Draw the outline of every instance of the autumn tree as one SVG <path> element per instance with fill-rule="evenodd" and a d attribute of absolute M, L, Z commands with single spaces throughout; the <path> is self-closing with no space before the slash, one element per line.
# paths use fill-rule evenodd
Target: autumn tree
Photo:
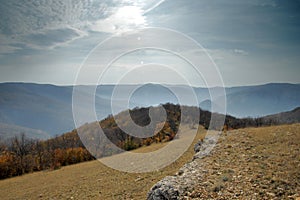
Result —
<path fill-rule="evenodd" d="M 15 155 L 17 158 L 19 162 L 19 173 L 22 174 L 25 172 L 26 166 L 28 164 L 25 160 L 26 155 L 28 155 L 31 149 L 32 145 L 32 141 L 26 138 L 25 133 L 21 133 L 21 136 L 19 137 L 16 136 L 12 139 L 11 144 L 11 150 Z"/>

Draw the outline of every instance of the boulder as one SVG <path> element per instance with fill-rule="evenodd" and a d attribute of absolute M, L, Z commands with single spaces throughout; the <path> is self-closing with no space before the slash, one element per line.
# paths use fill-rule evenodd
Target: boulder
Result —
<path fill-rule="evenodd" d="M 179 200 L 179 193 L 178 189 L 175 188 L 168 179 L 168 177 L 166 177 L 166 178 L 160 181 L 153 186 L 148 193 L 147 198 L 147 200 Z"/>

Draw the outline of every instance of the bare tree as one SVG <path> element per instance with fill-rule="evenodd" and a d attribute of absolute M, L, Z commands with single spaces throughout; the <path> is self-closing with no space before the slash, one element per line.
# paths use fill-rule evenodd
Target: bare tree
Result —
<path fill-rule="evenodd" d="M 16 155 L 19 160 L 20 174 L 23 174 L 25 171 L 26 167 L 25 156 L 30 153 L 31 147 L 31 141 L 26 138 L 25 133 L 21 133 L 21 135 L 19 138 L 16 136 L 12 139 L 11 146 L 11 151 Z"/>
<path fill-rule="evenodd" d="M 5 151 L 7 148 L 7 146 L 1 136 L 0 137 L 0 155 L 1 153 L 1 152 Z"/>
<path fill-rule="evenodd" d="M 37 169 L 39 170 L 43 170 L 45 167 L 44 158 L 45 150 L 44 143 L 40 142 L 42 141 L 36 140 L 35 143 L 35 151 L 37 158 L 38 162 L 37 165 Z"/>

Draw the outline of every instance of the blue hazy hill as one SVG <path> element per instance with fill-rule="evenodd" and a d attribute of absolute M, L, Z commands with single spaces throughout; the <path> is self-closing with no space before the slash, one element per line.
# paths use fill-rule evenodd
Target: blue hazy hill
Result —
<path fill-rule="evenodd" d="M 47 133 L 52 136 L 66 132 L 75 128 L 72 111 L 72 96 L 73 86 L 58 86 L 46 84 L 20 83 L 0 83 L 0 123 L 6 124 L 6 132 L 10 130 L 7 127 L 23 127 L 32 130 L 37 130 L 36 133 L 42 132 Z M 255 117 L 269 115 L 292 110 L 293 109 L 300 106 L 300 84 L 273 83 L 264 85 L 235 87 L 226 88 L 227 102 L 227 113 L 237 117 Z M 168 102 L 177 104 L 178 100 L 171 90 L 176 90 L 178 94 L 183 96 L 188 94 L 186 86 L 174 85 L 166 87 L 154 84 L 148 84 L 138 87 L 129 100 L 129 102 L 122 99 L 132 88 L 136 88 L 136 85 L 121 85 L 121 92 L 119 99 L 115 99 L 117 104 L 122 105 L 128 102 L 130 108 L 150 106 Z M 92 86 L 82 86 L 86 96 L 95 94 L 95 102 L 96 114 L 99 121 L 111 113 L 111 98 L 115 85 L 100 85 L 95 92 Z M 198 99 L 200 107 L 206 110 L 210 110 L 211 104 L 208 88 L 193 88 Z M 188 100 L 182 104 L 189 105 Z M 213 90 L 218 88 L 210 88 Z M 116 111 L 122 111 L 120 106 L 120 110 Z"/>

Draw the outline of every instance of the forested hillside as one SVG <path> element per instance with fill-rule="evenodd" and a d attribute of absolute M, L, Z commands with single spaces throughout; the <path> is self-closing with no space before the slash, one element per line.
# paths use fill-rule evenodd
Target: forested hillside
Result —
<path fill-rule="evenodd" d="M 249 127 L 256 127 L 280 124 L 283 122 L 277 120 L 277 116 L 272 118 L 271 116 L 264 118 L 247 118 L 239 119 L 228 115 L 226 116 L 214 113 L 217 118 L 225 118 L 224 125 L 218 127 L 210 124 L 212 112 L 202 110 L 196 107 L 181 106 L 168 103 L 163 105 L 167 115 L 166 121 L 155 125 L 155 130 L 159 130 L 156 134 L 150 137 L 143 138 L 131 136 L 123 131 L 117 124 L 115 119 L 122 123 L 118 124 L 124 127 L 128 126 L 131 119 L 139 126 L 145 126 L 150 123 L 149 110 L 152 109 L 156 111 L 158 107 L 137 108 L 129 110 L 130 116 L 126 115 L 126 112 L 122 112 L 115 116 L 110 115 L 99 122 L 87 123 L 79 128 L 81 135 L 79 136 L 76 129 L 56 137 L 43 141 L 30 138 L 25 133 L 20 136 L 16 136 L 12 139 L 8 140 L 1 140 L 0 147 L 1 152 L 0 157 L 0 178 L 5 178 L 35 171 L 47 169 L 56 169 L 63 166 L 112 155 L 120 152 L 115 150 L 111 145 L 115 145 L 122 149 L 128 151 L 144 146 L 150 145 L 153 143 L 163 143 L 175 139 L 180 123 L 187 124 L 193 129 L 197 129 L 199 124 L 205 128 L 209 128 L 220 130 L 228 130 Z M 90 154 L 81 141 L 80 137 L 84 137 L 85 141 L 89 140 L 93 141 L 94 146 L 97 150 L 94 155 Z M 98 131 L 100 125 L 107 138 L 101 138 Z M 284 113 L 285 116 L 299 116 L 294 113 L 300 109 L 289 112 L 292 114 Z M 181 121 L 182 110 L 184 110 L 185 118 Z M 300 122 L 300 118 L 295 118 L 292 122 Z"/>

